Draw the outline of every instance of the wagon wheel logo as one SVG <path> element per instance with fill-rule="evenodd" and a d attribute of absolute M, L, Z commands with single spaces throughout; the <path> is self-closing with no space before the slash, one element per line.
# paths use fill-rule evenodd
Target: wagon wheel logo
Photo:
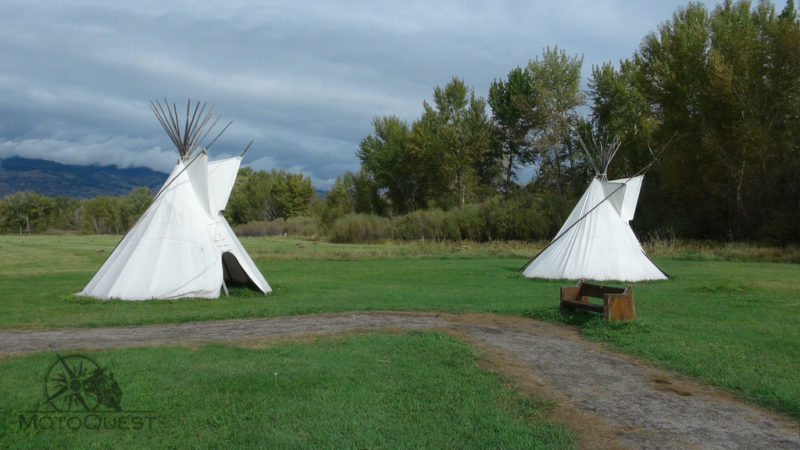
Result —
<path fill-rule="evenodd" d="M 112 373 L 99 367 L 93 360 L 85 356 L 73 355 L 63 357 L 57 354 L 57 359 L 48 369 L 45 378 L 45 404 L 49 405 L 59 412 L 72 411 L 96 411 L 101 405 L 120 412 L 120 401 L 122 393 Z"/>

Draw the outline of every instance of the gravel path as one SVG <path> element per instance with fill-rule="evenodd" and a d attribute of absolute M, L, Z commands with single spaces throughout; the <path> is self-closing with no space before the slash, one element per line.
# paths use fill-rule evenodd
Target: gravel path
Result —
<path fill-rule="evenodd" d="M 556 419 L 566 421 L 577 433 L 581 447 L 684 448 L 800 448 L 800 423 L 745 403 L 729 395 L 676 374 L 657 369 L 630 357 L 613 353 L 598 344 L 586 342 L 573 328 L 521 318 L 488 314 L 461 315 L 390 312 L 355 312 L 350 313 L 139 326 L 35 331 L 0 331 L 0 355 L 6 356 L 30 352 L 96 349 L 219 341 L 249 342 L 361 330 L 395 329 L 446 330 L 480 348 L 487 357 L 492 369 L 506 373 L 523 390 L 557 400 Z"/>

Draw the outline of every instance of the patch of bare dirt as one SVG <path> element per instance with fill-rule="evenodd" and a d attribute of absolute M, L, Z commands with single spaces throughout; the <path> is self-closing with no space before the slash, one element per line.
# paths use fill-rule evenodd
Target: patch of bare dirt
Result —
<path fill-rule="evenodd" d="M 602 345 L 585 341 L 574 328 L 517 317 L 474 313 L 465 315 L 395 312 L 354 312 L 350 313 L 121 327 L 32 331 L 10 330 L 0 332 L 0 358 L 28 352 L 98 349 L 155 345 L 195 345 L 206 342 L 223 341 L 246 346 L 269 346 L 284 340 L 313 340 L 321 335 L 379 330 L 444 330 L 478 348 L 486 357 L 485 366 L 508 377 L 522 394 L 555 400 L 551 418 L 568 424 L 576 433 L 579 447 L 587 448 L 800 448 L 800 434 L 797 423 L 787 417 L 748 404 L 730 395 L 677 374 L 655 368 L 637 359 L 611 352 Z"/>

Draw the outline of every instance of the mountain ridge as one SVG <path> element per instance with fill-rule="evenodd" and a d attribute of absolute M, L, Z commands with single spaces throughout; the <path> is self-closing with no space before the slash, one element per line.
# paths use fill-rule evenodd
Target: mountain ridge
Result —
<path fill-rule="evenodd" d="M 77 165 L 63 164 L 51 161 L 15 156 L 0 160 L 0 198 L 17 192 L 29 190 L 51 197 L 65 195 L 75 198 L 90 198 L 106 195 L 118 196 L 128 194 L 134 187 L 147 186 L 155 193 L 167 178 L 167 174 L 142 167 L 120 169 L 115 165 Z"/>

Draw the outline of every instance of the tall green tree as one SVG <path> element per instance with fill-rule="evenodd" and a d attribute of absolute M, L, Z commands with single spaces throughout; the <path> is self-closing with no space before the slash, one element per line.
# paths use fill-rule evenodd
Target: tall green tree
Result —
<path fill-rule="evenodd" d="M 428 167 L 437 173 L 433 174 L 437 189 L 435 195 L 437 206 L 450 207 L 464 204 L 475 199 L 479 180 L 480 165 L 487 162 L 486 154 L 490 153 L 491 125 L 486 110 L 486 100 L 476 97 L 473 89 L 467 86 L 463 80 L 455 77 L 443 87 L 434 88 L 433 105 L 423 102 L 424 111 L 419 125 L 414 127 L 417 149 L 427 156 L 426 160 L 436 162 Z"/>
<path fill-rule="evenodd" d="M 65 195 L 58 195 L 53 199 L 54 205 L 50 225 L 56 229 L 65 230 L 76 231 L 80 229 L 81 221 L 81 211 L 80 213 L 81 202 L 77 199 L 69 197 Z"/>
<path fill-rule="evenodd" d="M 631 175 L 652 161 L 651 146 L 651 136 L 657 124 L 656 119 L 647 100 L 637 86 L 638 66 L 631 60 L 620 61 L 619 70 L 609 63 L 593 67 L 591 77 L 588 83 L 588 95 L 591 102 L 591 119 L 595 134 L 602 139 L 610 140 L 619 137 L 621 144 L 611 170 L 621 176 Z"/>
<path fill-rule="evenodd" d="M 677 223 L 692 235 L 734 239 L 777 234 L 796 239 L 800 231 L 770 229 L 777 221 L 799 223 L 797 176 L 787 169 L 797 163 L 798 93 L 800 89 L 800 42 L 793 2 L 788 3 L 782 14 L 777 14 L 772 4 L 763 1 L 754 6 L 748 1 L 725 1 L 710 13 L 700 4 L 692 4 L 677 11 L 672 19 L 647 36 L 635 58 L 640 68 L 640 88 L 658 116 L 660 137 L 677 132 L 678 139 L 659 171 L 663 179 L 664 198 L 685 223 Z"/>
<path fill-rule="evenodd" d="M 44 231 L 49 228 L 52 218 L 51 216 L 56 207 L 56 203 L 50 198 L 32 191 L 24 191 L 12 194 L 3 198 L 0 202 L 0 223 L 6 232 L 19 233 L 35 233 Z"/>
<path fill-rule="evenodd" d="M 127 196 L 121 198 L 120 209 L 121 221 L 124 228 L 126 230 L 132 227 L 149 206 L 154 198 L 152 192 L 149 187 L 140 186 L 132 189 Z"/>
<path fill-rule="evenodd" d="M 363 170 L 356 173 L 348 171 L 337 177 L 332 186 L 325 195 L 322 207 L 318 209 L 318 217 L 321 223 L 328 228 L 338 218 L 351 213 L 372 214 L 383 215 L 385 211 L 385 204 L 378 192 L 377 187 L 368 175 Z"/>
<path fill-rule="evenodd" d="M 122 198 L 113 196 L 98 196 L 84 201 L 82 205 L 82 229 L 87 232 L 95 234 L 119 234 L 126 231 L 125 217 L 122 208 Z"/>
<path fill-rule="evenodd" d="M 430 176 L 427 172 L 428 163 L 423 155 L 409 143 L 411 131 L 407 123 L 395 116 L 386 116 L 373 119 L 374 132 L 362 140 L 356 153 L 361 163 L 361 168 L 374 182 L 378 189 L 385 190 L 393 211 L 400 213 L 405 213 L 427 205 L 427 193 L 429 189 Z"/>
<path fill-rule="evenodd" d="M 517 172 L 522 166 L 532 164 L 535 160 L 535 155 L 528 139 L 529 134 L 533 128 L 542 126 L 542 116 L 536 108 L 536 93 L 530 73 L 517 66 L 509 72 L 506 80 L 496 80 L 490 85 L 488 102 L 492 110 L 495 129 L 502 158 L 499 162 L 502 167 L 503 188 L 506 193 L 510 192 L 517 178 Z"/>
<path fill-rule="evenodd" d="M 536 179 L 537 183 L 564 195 L 563 188 L 569 181 L 569 172 L 564 169 L 572 169 L 581 162 L 581 155 L 574 145 L 574 134 L 580 118 L 578 108 L 584 104 L 585 100 L 580 88 L 580 74 L 583 61 L 583 56 L 568 56 L 563 49 L 546 47 L 541 57 L 530 61 L 526 69 L 532 81 L 535 101 L 528 109 L 531 122 L 541 124 L 533 128 L 529 138 L 537 156 L 536 164 L 537 168 Z"/>
<path fill-rule="evenodd" d="M 283 170 L 255 171 L 248 167 L 240 169 L 224 214 L 232 223 L 239 224 L 254 221 L 269 221 L 279 218 L 286 218 L 309 214 L 311 203 L 314 197 L 314 189 L 310 178 L 301 174 L 294 174 Z"/>
<path fill-rule="evenodd" d="M 279 217 L 289 218 L 298 216 L 309 215 L 311 202 L 314 196 L 314 188 L 310 178 L 300 173 L 290 173 L 283 171 L 276 172 L 274 170 L 271 174 L 276 181 L 273 188 L 273 194 L 279 206 Z"/>

